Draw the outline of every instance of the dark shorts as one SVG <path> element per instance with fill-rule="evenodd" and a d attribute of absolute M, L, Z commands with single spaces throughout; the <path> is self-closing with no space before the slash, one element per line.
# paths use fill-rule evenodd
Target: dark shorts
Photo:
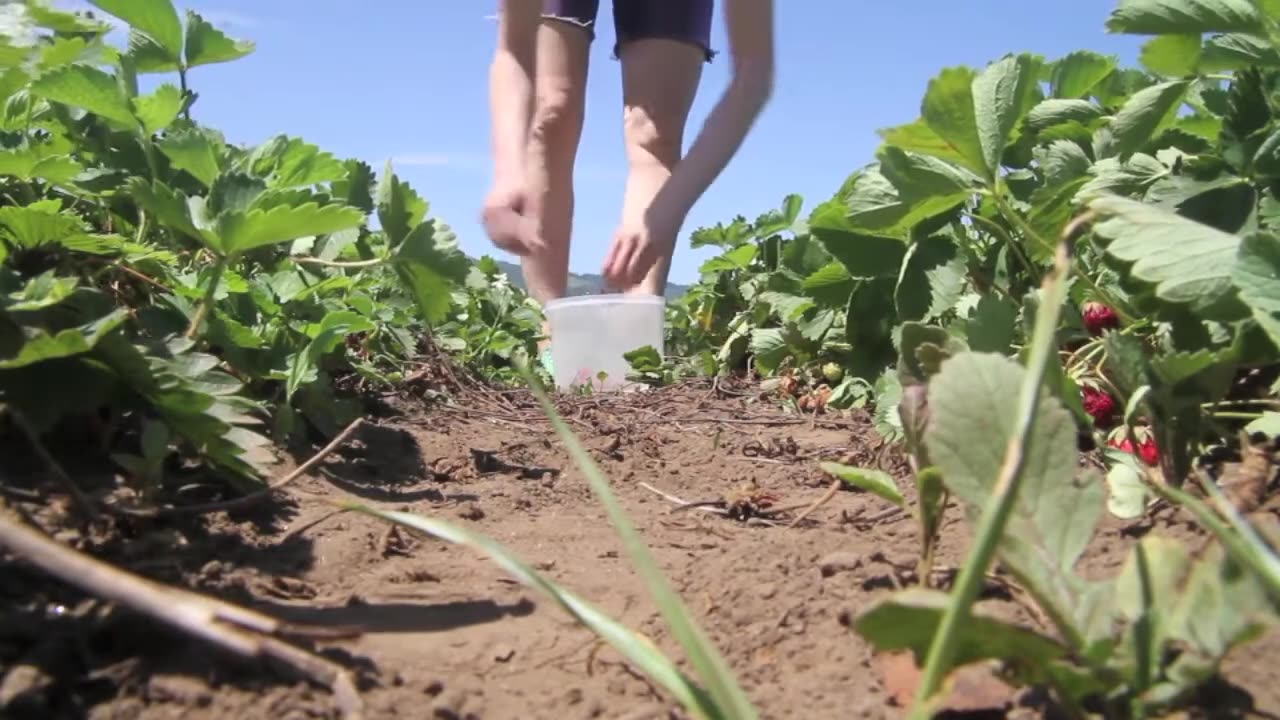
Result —
<path fill-rule="evenodd" d="M 710 37 L 714 0 L 613 0 L 612 5 L 617 42 L 614 49 L 615 58 L 620 46 L 631 40 L 647 38 L 663 38 L 691 43 L 703 50 L 709 62 L 715 54 L 710 47 Z M 582 27 L 594 37 L 594 29 L 599 7 L 599 0 L 544 0 L 542 17 L 568 22 Z"/>

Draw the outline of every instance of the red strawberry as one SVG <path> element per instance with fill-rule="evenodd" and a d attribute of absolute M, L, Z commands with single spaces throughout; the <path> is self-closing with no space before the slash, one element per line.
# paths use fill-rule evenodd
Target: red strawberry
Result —
<path fill-rule="evenodd" d="M 1104 330 L 1118 327 L 1120 323 L 1118 317 L 1113 309 L 1101 303 L 1091 301 L 1084 303 L 1082 315 L 1084 324 L 1091 335 L 1096 336 L 1101 335 Z"/>
<path fill-rule="evenodd" d="M 1139 436 L 1146 435 L 1139 442 L 1137 454 L 1148 466 L 1156 466 L 1159 462 L 1159 452 L 1152 435 L 1148 433 L 1137 432 Z M 1124 452 L 1135 454 L 1132 442 L 1124 434 L 1119 434 L 1110 438 L 1107 444 Z"/>
<path fill-rule="evenodd" d="M 1159 462 L 1159 452 L 1153 437 L 1148 434 L 1147 438 L 1140 443 L 1138 454 L 1147 465 L 1156 466 Z"/>
<path fill-rule="evenodd" d="M 1094 420 L 1097 425 L 1102 426 L 1109 422 L 1113 416 L 1116 408 L 1116 401 L 1107 393 L 1089 385 L 1085 385 L 1081 387 L 1082 397 L 1082 403 L 1085 410 Z"/>

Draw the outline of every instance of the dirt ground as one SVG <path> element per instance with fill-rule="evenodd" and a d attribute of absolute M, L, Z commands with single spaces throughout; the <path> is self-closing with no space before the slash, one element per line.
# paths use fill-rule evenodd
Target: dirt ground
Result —
<path fill-rule="evenodd" d="M 358 638 L 321 642 L 315 649 L 355 673 L 368 718 L 663 718 L 684 716 L 619 657 L 542 596 L 517 584 L 480 554 L 389 527 L 373 517 L 336 513 L 328 500 L 354 497 L 376 507 L 406 510 L 465 524 L 517 551 L 525 560 L 680 658 L 591 490 L 532 401 L 517 394 L 475 393 L 461 410 L 410 398 L 392 398 L 355 438 L 270 504 L 236 514 L 123 522 L 99 538 L 63 528 L 58 537 L 141 574 L 253 607 L 290 621 L 363 627 Z M 778 497 L 779 506 L 810 503 L 822 497 L 832 480 L 817 468 L 826 459 L 883 469 L 906 481 L 906 460 L 882 444 L 865 415 L 813 419 L 784 414 L 744 387 L 704 384 L 665 389 L 622 400 L 571 398 L 560 403 L 677 588 L 725 655 L 763 718 L 897 718 L 904 666 L 873 654 L 847 625 L 850 617 L 897 584 L 912 583 L 917 543 L 912 521 L 869 494 L 843 490 L 796 527 L 740 522 L 698 510 L 673 511 L 674 503 L 642 485 L 691 501 L 713 499 L 751 480 Z M 333 695 L 280 669 L 240 661 L 135 616 L 110 610 L 10 559 L 0 562 L 0 718 L 126 718 L 336 718 Z M 1280 717 L 1280 639 L 1272 634 L 1227 660 L 1225 676 L 1233 686 L 1205 703 L 1215 717 Z M 1184 521 L 1158 518 L 1135 523 L 1105 522 L 1083 561 L 1088 573 L 1116 572 L 1130 544 L 1145 532 L 1197 535 Z M 957 508 L 949 510 L 937 562 L 942 585 L 967 548 L 968 534 Z M 981 605 L 1035 625 L 1036 621 L 1016 596 L 996 587 Z M 967 717 L 1038 716 L 1034 708 L 1001 708 Z"/>

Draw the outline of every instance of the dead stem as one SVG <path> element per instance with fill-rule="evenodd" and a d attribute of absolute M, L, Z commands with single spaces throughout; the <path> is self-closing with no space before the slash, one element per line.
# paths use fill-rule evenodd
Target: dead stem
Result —
<path fill-rule="evenodd" d="M 273 659 L 283 664 L 300 676 L 331 690 L 342 718 L 356 720 L 362 717 L 363 705 L 349 671 L 335 663 L 289 644 L 274 635 L 320 638 L 351 637 L 360 633 L 358 628 L 333 628 L 290 625 L 261 613 L 182 589 L 165 586 L 108 564 L 55 541 L 40 531 L 7 515 L 0 515 L 0 544 L 20 558 L 53 576 L 88 593 L 158 620 L 175 629 L 215 645 L 244 659 Z"/>

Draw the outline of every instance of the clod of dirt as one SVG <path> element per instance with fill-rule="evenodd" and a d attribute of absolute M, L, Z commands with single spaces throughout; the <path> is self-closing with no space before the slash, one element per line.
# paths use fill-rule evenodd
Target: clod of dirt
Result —
<path fill-rule="evenodd" d="M 483 519 L 485 514 L 478 504 L 471 502 L 460 508 L 458 512 L 459 517 L 467 520 L 476 521 Z"/>
<path fill-rule="evenodd" d="M 822 577 L 830 577 L 838 573 L 854 571 L 862 566 L 862 556 L 858 553 L 847 551 L 837 551 L 827 555 L 819 561 L 819 567 Z"/>
<path fill-rule="evenodd" d="M 946 699 L 938 710 L 964 713 L 1005 710 L 1013 703 L 1015 691 L 995 677 L 985 665 L 971 664 L 957 669 L 951 673 L 946 682 Z M 912 706 L 922 674 L 910 653 L 877 654 L 873 662 L 893 705 L 904 708 Z"/>
<path fill-rule="evenodd" d="M 212 693 L 204 681 L 194 677 L 175 675 L 156 675 L 151 678 L 147 686 L 147 697 L 153 702 L 173 703 L 188 706 L 204 707 L 211 703 L 213 698 Z"/>

